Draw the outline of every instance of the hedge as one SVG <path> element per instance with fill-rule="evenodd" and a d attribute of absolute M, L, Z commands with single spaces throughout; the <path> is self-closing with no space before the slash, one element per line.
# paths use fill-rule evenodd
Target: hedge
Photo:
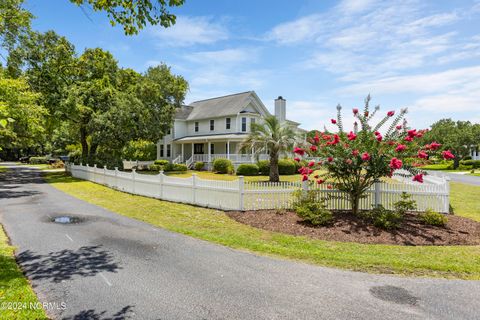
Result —
<path fill-rule="evenodd" d="M 236 173 L 237 175 L 248 176 L 254 176 L 258 175 L 259 171 L 259 167 L 255 164 L 242 164 L 238 166 Z"/>
<path fill-rule="evenodd" d="M 213 170 L 216 172 L 224 174 L 233 172 L 233 166 L 231 161 L 227 159 L 223 158 L 218 158 L 214 160 L 213 165 Z"/>
<path fill-rule="evenodd" d="M 205 163 L 203 162 L 196 162 L 194 166 L 194 168 L 196 171 L 200 171 L 204 169 Z"/>
<path fill-rule="evenodd" d="M 474 169 L 480 168 L 480 160 L 464 160 L 459 162 L 461 163 L 461 164 L 465 166 L 472 166 L 472 168 L 476 168 Z"/>
<path fill-rule="evenodd" d="M 292 175 L 296 173 L 298 169 L 297 170 L 296 164 L 293 160 L 287 159 L 280 159 L 278 163 L 279 174 L 282 175 Z M 267 160 L 262 160 L 257 162 L 257 165 L 259 169 L 259 173 L 262 175 L 267 175 L 267 177 L 270 173 L 270 162 Z"/>
<path fill-rule="evenodd" d="M 47 157 L 30 157 L 29 159 L 29 163 L 32 164 L 48 164 L 48 160 Z"/>
<path fill-rule="evenodd" d="M 270 164 L 268 160 L 261 160 L 257 162 L 257 165 L 259 169 L 259 173 L 262 175 L 267 175 L 268 177 L 270 170 Z"/>

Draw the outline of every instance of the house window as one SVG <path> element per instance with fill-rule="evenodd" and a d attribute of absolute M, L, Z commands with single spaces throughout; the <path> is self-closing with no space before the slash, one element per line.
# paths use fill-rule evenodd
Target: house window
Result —
<path fill-rule="evenodd" d="M 164 156 L 164 146 L 162 143 L 160 146 L 160 158 L 163 158 Z"/>
<path fill-rule="evenodd" d="M 214 131 L 214 120 L 210 120 L 210 131 Z"/>
<path fill-rule="evenodd" d="M 226 118 L 226 128 L 228 131 L 231 127 L 231 118 Z"/>
<path fill-rule="evenodd" d="M 246 117 L 242 117 L 242 132 L 246 132 L 247 130 L 247 119 Z"/>
<path fill-rule="evenodd" d="M 215 154 L 215 150 L 214 145 L 212 142 L 210 145 L 210 154 Z"/>
<path fill-rule="evenodd" d="M 171 133 L 171 129 L 169 128 L 167 132 L 167 135 L 170 135 Z"/>
<path fill-rule="evenodd" d="M 167 144 L 167 153 L 166 151 L 167 158 L 171 157 L 171 145 L 169 144 Z"/>
<path fill-rule="evenodd" d="M 199 122 L 195 122 L 194 127 L 195 125 L 195 130 L 194 128 L 195 132 L 197 132 L 199 131 Z"/>

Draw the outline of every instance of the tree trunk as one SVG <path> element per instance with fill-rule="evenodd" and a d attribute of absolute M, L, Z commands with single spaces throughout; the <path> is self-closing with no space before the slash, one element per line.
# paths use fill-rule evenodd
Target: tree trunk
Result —
<path fill-rule="evenodd" d="M 453 159 L 454 164 L 453 162 L 453 168 L 456 169 L 459 167 L 460 162 L 460 158 L 458 156 L 454 156 L 456 157 Z"/>
<path fill-rule="evenodd" d="M 277 182 L 281 181 L 279 179 L 278 160 L 278 153 L 271 152 L 270 155 L 270 166 L 269 181 L 272 182 Z"/>
<path fill-rule="evenodd" d="M 350 200 L 352 209 L 352 213 L 355 215 L 357 215 L 359 210 L 359 206 L 360 196 L 359 196 L 356 194 L 350 194 Z"/>
<path fill-rule="evenodd" d="M 85 161 L 87 159 L 88 155 L 88 146 L 86 130 L 85 128 L 81 128 L 80 131 L 80 140 L 82 148 L 82 159 Z"/>

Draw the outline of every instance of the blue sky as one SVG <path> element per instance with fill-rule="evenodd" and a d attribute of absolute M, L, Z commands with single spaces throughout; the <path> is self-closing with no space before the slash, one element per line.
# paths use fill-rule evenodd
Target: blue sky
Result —
<path fill-rule="evenodd" d="M 335 106 L 339 103 L 346 109 L 346 121 L 351 119 L 350 108 L 362 106 L 364 97 L 370 92 L 373 104 L 380 104 L 383 111 L 408 107 L 410 125 L 417 127 L 426 127 L 436 120 L 447 117 L 480 123 L 480 0 L 433 1 L 411 0 L 378 1 L 374 0 L 314 1 L 264 0 L 187 0 L 185 5 L 173 11 L 178 17 L 177 24 L 168 30 L 158 26 L 148 27 L 135 36 L 125 36 L 120 27 L 111 27 L 105 14 L 94 13 L 88 6 L 81 9 L 66 0 L 27 0 L 26 6 L 37 18 L 33 24 L 34 29 L 44 31 L 51 29 L 68 38 L 80 52 L 87 47 L 101 47 L 112 52 L 122 67 L 129 67 L 141 72 L 162 61 L 171 66 L 173 71 L 184 76 L 191 83 L 186 102 L 254 89 L 268 108 L 273 111 L 273 99 L 280 95 L 287 99 L 287 117 L 301 123 L 306 129 L 323 128 L 335 114 Z"/>

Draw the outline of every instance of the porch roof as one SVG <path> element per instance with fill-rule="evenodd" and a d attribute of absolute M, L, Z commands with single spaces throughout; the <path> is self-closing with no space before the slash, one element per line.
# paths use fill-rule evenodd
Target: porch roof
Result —
<path fill-rule="evenodd" d="M 245 133 L 233 133 L 231 134 L 220 134 L 206 135 L 188 136 L 176 139 L 173 141 L 180 143 L 198 142 L 219 141 L 243 141 L 249 135 Z"/>

